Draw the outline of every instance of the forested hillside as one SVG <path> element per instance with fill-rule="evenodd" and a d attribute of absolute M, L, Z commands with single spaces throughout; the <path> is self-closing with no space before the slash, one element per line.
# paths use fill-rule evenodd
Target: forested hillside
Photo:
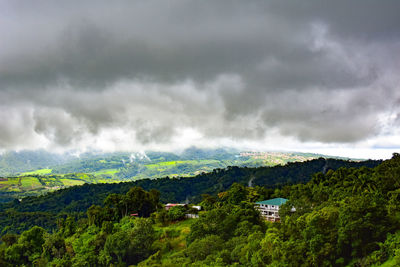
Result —
<path fill-rule="evenodd" d="M 372 167 L 376 166 L 381 161 L 372 161 L 356 162 L 321 158 L 305 162 L 289 163 L 284 166 L 249 168 L 229 167 L 225 169 L 215 169 L 212 173 L 201 174 L 191 178 L 183 178 L 145 179 L 133 182 L 109 184 L 86 184 L 59 190 L 40 197 L 27 197 L 20 201 L 16 200 L 0 206 L 0 228 L 9 230 L 8 225 L 20 231 L 38 223 L 44 227 L 54 228 L 56 224 L 56 214 L 67 213 L 85 212 L 92 204 L 101 205 L 106 197 L 111 193 L 125 194 L 132 186 L 139 186 L 147 190 L 155 189 L 161 192 L 160 199 L 163 203 L 172 202 L 187 202 L 195 203 L 201 200 L 201 194 L 207 194 L 214 195 L 229 188 L 235 182 L 243 185 L 262 186 L 270 188 L 277 188 L 290 183 L 301 183 L 309 181 L 314 173 L 326 171 L 343 167 L 359 167 L 363 166 Z M 36 212 L 42 212 L 41 216 L 37 217 Z"/>
<path fill-rule="evenodd" d="M 191 176 L 203 172 L 208 172 L 215 168 L 222 168 L 232 165 L 253 167 L 260 166 L 272 166 L 289 162 L 309 160 L 326 156 L 317 154 L 307 153 L 283 152 L 240 152 L 239 150 L 226 148 L 210 149 L 202 149 L 191 147 L 179 152 L 172 153 L 168 152 L 149 151 L 143 152 L 121 152 L 105 153 L 92 151 L 80 154 L 69 152 L 62 154 L 58 154 L 47 152 L 42 150 L 32 151 L 6 152 L 0 155 L 0 177 L 33 174 L 57 174 L 80 173 L 88 173 L 107 178 L 114 178 L 119 180 L 137 178 L 149 178 L 162 177 L 167 175 L 178 176 Z"/>
<path fill-rule="evenodd" d="M 86 211 L 85 216 L 78 219 L 73 212 L 58 220 L 56 232 L 48 232 L 43 228 L 36 226 L 19 234 L 3 234 L 0 249 L 0 265 L 5 266 L 124 266 L 133 265 L 141 266 L 348 266 L 399 266 L 400 259 L 400 154 L 394 154 L 392 158 L 373 168 L 363 166 L 353 167 L 342 167 L 336 170 L 325 168 L 326 172 L 318 172 L 310 176 L 309 181 L 285 185 L 270 189 L 260 186 L 250 187 L 240 183 L 234 183 L 215 195 L 204 194 L 199 204 L 205 209 L 200 212 L 190 206 L 177 206 L 166 211 L 159 202 L 160 193 L 156 190 L 145 191 L 139 187 L 132 187 L 125 193 L 108 193 L 100 205 L 93 205 Z M 274 197 L 282 197 L 290 199 L 280 209 L 281 223 L 272 223 L 263 221 L 253 206 L 253 202 Z M 186 213 L 199 213 L 199 219 L 185 219 Z M 232 172 L 238 174 L 241 168 L 226 170 L 225 176 Z M 13 203 L 13 208 L 19 207 L 23 203 Z M 278 169 L 270 172 L 283 173 L 283 169 Z M 257 168 L 251 174 L 257 177 Z"/>
<path fill-rule="evenodd" d="M 43 151 L 31 151 L 9 152 L 0 155 L 0 202 L 5 202 L 15 199 L 41 195 L 54 191 L 76 185 L 100 183 L 117 183 L 123 181 L 133 181 L 147 178 L 151 179 L 167 177 L 191 177 L 199 174 L 211 172 L 215 169 L 224 169 L 230 166 L 247 167 L 254 167 L 283 165 L 290 162 L 302 162 L 326 156 L 309 153 L 258 152 L 240 152 L 234 149 L 223 148 L 217 149 L 202 149 L 191 147 L 178 153 L 148 151 L 132 153 L 124 152 L 103 153 L 97 152 L 89 152 L 77 155 L 71 153 L 55 154 Z"/>
<path fill-rule="evenodd" d="M 0 155 L 0 177 L 5 176 L 13 175 L 24 172 L 33 170 L 46 168 L 50 166 L 60 165 L 66 162 L 70 157 L 67 155 L 60 155 L 51 153 L 41 150 L 35 151 L 24 151 L 16 152 L 10 151 Z"/>

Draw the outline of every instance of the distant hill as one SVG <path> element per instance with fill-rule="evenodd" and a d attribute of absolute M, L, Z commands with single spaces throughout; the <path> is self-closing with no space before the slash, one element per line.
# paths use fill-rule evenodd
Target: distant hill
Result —
<path fill-rule="evenodd" d="M 98 172 L 104 170 L 113 170 L 113 176 L 119 179 L 126 179 L 162 177 L 167 175 L 178 176 L 190 176 L 194 175 L 196 171 L 209 171 L 215 168 L 231 166 L 245 166 L 249 167 L 264 166 L 272 166 L 289 162 L 302 161 L 313 159 L 321 157 L 326 158 L 348 159 L 350 158 L 334 157 L 319 154 L 290 152 L 265 152 L 241 151 L 234 149 L 225 148 L 211 149 L 201 149 L 194 147 L 190 147 L 180 153 L 159 152 L 155 151 L 137 152 L 118 152 L 110 153 L 90 152 L 81 154 L 77 156 L 70 153 L 61 154 L 51 153 L 43 150 L 29 151 L 21 151 L 17 152 L 13 151 L 0 154 L 0 176 L 14 176 L 43 169 L 52 170 L 45 174 L 87 173 L 100 174 Z M 185 168 L 179 165 L 195 165 L 194 168 Z M 156 167 L 157 171 L 152 170 Z"/>
<path fill-rule="evenodd" d="M 23 172 L 46 168 L 50 166 L 54 166 L 63 164 L 68 161 L 71 157 L 67 155 L 62 155 L 50 153 L 43 150 L 38 150 L 34 151 L 23 151 L 17 152 L 13 151 L 7 152 L 0 154 L 0 176 L 4 176 L 15 175 Z"/>
<path fill-rule="evenodd" d="M 202 174 L 189 178 L 142 179 L 137 181 L 111 184 L 87 184 L 80 186 L 76 186 L 64 189 L 38 197 L 28 197 L 19 202 L 8 204 L 4 204 L 3 208 L 8 208 L 12 206 L 14 210 L 24 212 L 43 211 L 50 212 L 77 212 L 84 211 L 93 204 L 101 205 L 104 199 L 108 194 L 115 193 L 126 193 L 132 186 L 139 186 L 146 190 L 155 189 L 161 191 L 161 201 L 165 202 L 186 202 L 184 201 L 196 202 L 200 200 L 202 194 L 209 194 L 213 195 L 226 190 L 235 182 L 245 185 L 258 186 L 277 187 L 289 184 L 308 182 L 314 173 L 332 170 L 336 170 L 342 167 L 375 167 L 383 161 L 373 161 L 373 160 L 357 162 L 333 159 L 326 159 L 321 158 L 303 162 L 289 163 L 285 166 L 263 167 L 252 168 L 244 167 L 229 167 L 225 169 L 216 169 L 209 173 Z"/>
<path fill-rule="evenodd" d="M 149 178 L 178 177 L 190 177 L 211 172 L 216 169 L 224 169 L 230 166 L 247 167 L 275 166 L 293 162 L 301 162 L 316 159 L 322 157 L 327 158 L 327 156 L 307 153 L 283 152 L 255 152 L 249 151 L 245 152 L 227 148 L 211 149 L 202 149 L 191 147 L 179 153 L 174 153 L 151 151 L 130 153 L 126 152 L 104 153 L 93 152 L 85 153 L 75 156 L 70 153 L 61 155 L 42 151 L 32 151 L 10 152 L 1 155 L 0 162 L 0 176 L 4 177 L 0 181 L 0 201 L 6 201 L 11 199 L 37 195 L 75 185 L 81 185 L 85 183 L 113 183 L 123 181 L 132 181 Z"/>

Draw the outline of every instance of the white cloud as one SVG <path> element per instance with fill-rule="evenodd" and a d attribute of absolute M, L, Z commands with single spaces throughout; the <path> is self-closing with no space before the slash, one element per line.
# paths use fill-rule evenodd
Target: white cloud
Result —
<path fill-rule="evenodd" d="M 380 155 L 386 155 L 386 149 L 398 148 L 399 110 L 400 20 L 397 13 L 399 2 L 387 1 L 380 3 L 367 0 L 361 6 L 355 1 L 304 1 L 300 4 L 283 1 L 227 2 L 171 1 L 163 3 L 156 1 L 121 1 L 111 5 L 106 1 L 85 1 L 79 4 L 67 2 L 61 4 L 43 0 L 33 4 L 25 2 L 0 2 L 0 15 L 3 19 L 0 29 L 0 119 L 2 130 L 0 134 L 0 149 L 45 148 L 50 150 L 85 149 L 121 150 L 178 149 L 191 145 L 206 146 L 229 146 L 278 150 L 319 150 L 328 152 L 371 155 L 366 151 L 376 151 Z"/>

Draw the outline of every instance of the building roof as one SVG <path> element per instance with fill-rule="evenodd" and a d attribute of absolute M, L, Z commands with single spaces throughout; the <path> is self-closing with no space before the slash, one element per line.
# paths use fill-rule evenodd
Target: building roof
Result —
<path fill-rule="evenodd" d="M 286 203 L 287 201 L 287 199 L 283 198 L 276 198 L 272 199 L 262 201 L 254 203 L 256 204 L 260 204 L 259 205 L 263 204 L 264 205 L 268 205 L 281 206 L 281 205 Z"/>
<path fill-rule="evenodd" d="M 181 206 L 185 206 L 186 204 L 172 203 L 168 203 L 164 205 L 167 207 Z"/>

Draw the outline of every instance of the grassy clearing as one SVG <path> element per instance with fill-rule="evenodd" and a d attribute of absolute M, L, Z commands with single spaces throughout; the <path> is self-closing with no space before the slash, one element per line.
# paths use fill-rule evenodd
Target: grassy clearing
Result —
<path fill-rule="evenodd" d="M 41 169 L 37 170 L 28 172 L 21 173 L 20 176 L 38 175 L 46 175 L 51 173 L 52 171 L 52 169 Z"/>
<path fill-rule="evenodd" d="M 97 178 L 96 183 L 116 183 L 123 182 L 119 180 L 107 179 L 98 179 Z"/>
<path fill-rule="evenodd" d="M 43 186 L 42 185 L 36 177 L 21 177 L 21 187 L 26 190 L 38 188 Z"/>
<path fill-rule="evenodd" d="M 68 179 L 60 178 L 62 179 L 58 179 L 65 185 L 63 186 L 70 186 L 81 185 L 85 183 L 84 181 L 78 180 Z"/>
<path fill-rule="evenodd" d="M 189 161 L 165 161 L 167 162 L 162 162 L 151 164 L 146 164 L 145 166 L 149 169 L 158 169 L 162 167 L 170 167 L 174 166 L 178 164 L 181 164 L 191 162 Z"/>
<path fill-rule="evenodd" d="M 185 160 L 183 161 L 170 161 L 160 162 L 152 164 L 146 164 L 145 166 L 149 169 L 164 169 L 170 167 L 174 167 L 178 165 L 187 164 L 194 165 L 198 165 L 213 164 L 221 162 L 217 160 Z"/>
<path fill-rule="evenodd" d="M 8 180 L 4 181 L 0 181 L 0 189 L 1 191 L 12 192 L 19 192 L 20 190 L 18 185 L 19 183 L 19 178 L 8 178 Z"/>
<path fill-rule="evenodd" d="M 9 185 L 17 185 L 19 181 L 19 178 L 8 178 L 8 180 L 6 181 L 0 181 L 0 184 Z"/>
<path fill-rule="evenodd" d="M 183 249 L 186 247 L 186 238 L 190 231 L 190 227 L 196 219 L 186 219 L 186 220 L 165 226 L 156 225 L 154 229 L 161 234 L 159 240 L 160 244 L 169 243 L 170 247 L 170 252 L 162 256 L 167 256 Z"/>

